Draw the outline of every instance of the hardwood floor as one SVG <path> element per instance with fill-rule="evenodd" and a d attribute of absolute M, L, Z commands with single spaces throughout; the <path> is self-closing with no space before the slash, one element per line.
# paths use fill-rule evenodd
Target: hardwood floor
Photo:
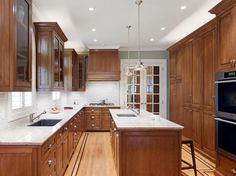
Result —
<path fill-rule="evenodd" d="M 110 134 L 107 132 L 93 132 L 89 133 L 86 133 L 82 136 L 80 141 L 68 167 L 66 171 L 65 176 L 117 176 L 115 169 L 113 157 L 111 148 L 110 139 Z M 197 168 L 198 172 L 198 176 L 214 176 L 214 171 L 215 165 L 211 162 L 199 154 L 195 152 Z M 182 158 L 191 163 L 191 156 L 188 147 L 183 146 L 182 153 Z M 186 170 L 181 174 L 184 176 L 194 176 L 194 172 L 191 170 Z"/>

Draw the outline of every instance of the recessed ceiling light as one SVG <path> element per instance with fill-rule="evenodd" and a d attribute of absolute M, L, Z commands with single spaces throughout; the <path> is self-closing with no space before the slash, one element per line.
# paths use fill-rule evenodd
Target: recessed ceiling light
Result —
<path fill-rule="evenodd" d="M 95 32 L 96 32 L 96 28 L 93 28 L 92 31 Z"/>
<path fill-rule="evenodd" d="M 188 7 L 186 5 L 182 5 L 180 8 L 182 10 L 184 10 Z"/>
<path fill-rule="evenodd" d="M 90 6 L 89 11 L 94 11 L 95 10 L 92 6 L 91 8 Z"/>
<path fill-rule="evenodd" d="M 153 38 L 150 39 L 151 43 L 152 42 L 156 40 Z"/>
<path fill-rule="evenodd" d="M 162 26 L 161 31 L 163 31 L 167 28 L 163 27 Z"/>
<path fill-rule="evenodd" d="M 95 42 L 97 42 L 97 39 L 92 40 Z"/>

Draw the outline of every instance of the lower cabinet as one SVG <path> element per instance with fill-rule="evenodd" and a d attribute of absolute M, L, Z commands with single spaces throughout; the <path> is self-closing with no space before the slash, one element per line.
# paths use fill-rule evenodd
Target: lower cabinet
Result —
<path fill-rule="evenodd" d="M 77 144 L 84 130 L 83 124 L 84 119 L 83 110 L 81 110 L 67 123 L 62 127 L 53 135 L 45 142 L 41 145 L 34 145 L 30 146 L 24 145 L 14 146 L 10 145 L 10 146 L 5 145 L 0 146 L 0 176 L 63 176 L 66 169 Z"/>
<path fill-rule="evenodd" d="M 88 131 L 109 131 L 111 126 L 110 125 L 111 121 L 111 117 L 110 114 L 109 109 L 119 109 L 119 107 L 86 107 L 85 109 L 86 127 Z"/>

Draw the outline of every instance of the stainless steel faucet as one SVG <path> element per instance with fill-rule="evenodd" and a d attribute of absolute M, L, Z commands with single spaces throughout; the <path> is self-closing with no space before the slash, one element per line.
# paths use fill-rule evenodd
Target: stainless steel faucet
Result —
<path fill-rule="evenodd" d="M 39 119 L 41 115 L 46 114 L 46 113 L 45 109 L 44 111 L 35 117 L 34 116 L 35 113 L 31 113 L 29 116 L 30 122 L 32 122 L 36 119 Z"/>

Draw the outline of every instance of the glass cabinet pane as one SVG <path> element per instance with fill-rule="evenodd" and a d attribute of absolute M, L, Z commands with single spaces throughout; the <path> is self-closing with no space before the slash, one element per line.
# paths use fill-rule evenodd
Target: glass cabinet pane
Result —
<path fill-rule="evenodd" d="M 60 67 L 59 72 L 60 81 L 59 86 L 62 87 L 63 87 L 64 76 L 63 71 L 63 60 L 64 62 L 63 52 L 64 48 L 62 44 L 60 42 L 60 60 L 59 64 L 60 62 L 59 67 Z"/>
<path fill-rule="evenodd" d="M 54 41 L 54 82 L 55 86 L 59 86 L 60 77 L 60 73 L 59 58 L 59 54 L 60 56 L 59 49 L 59 41 L 55 36 Z"/>
<path fill-rule="evenodd" d="M 16 23 L 17 41 L 16 58 L 17 56 L 16 65 L 16 79 L 20 81 L 29 81 L 29 4 L 24 0 L 17 0 L 16 7 L 16 16 L 17 21 Z"/>

